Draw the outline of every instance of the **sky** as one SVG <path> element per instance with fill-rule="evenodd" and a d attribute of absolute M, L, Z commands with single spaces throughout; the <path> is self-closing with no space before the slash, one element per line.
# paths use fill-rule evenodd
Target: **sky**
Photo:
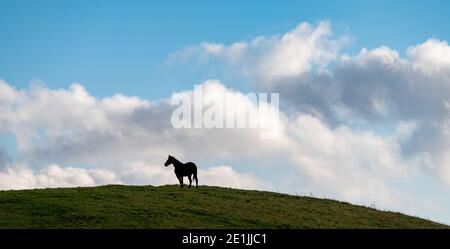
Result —
<path fill-rule="evenodd" d="M 42 1 L 0 0 L 0 189 L 17 189 L 112 184 L 176 184 L 172 171 L 162 166 L 169 153 L 184 161 L 194 161 L 200 166 L 199 183 L 250 189 L 260 189 L 330 198 L 419 216 L 450 224 L 450 161 L 450 28 L 450 3 L 445 1 L 129 1 Z M 239 109 L 249 111 L 259 108 L 244 95 L 249 92 L 280 93 L 280 120 L 267 120 L 280 126 L 280 136 L 274 140 L 261 140 L 258 129 L 174 129 L 169 122 L 176 106 L 169 104 L 177 92 L 193 96 L 194 85 L 203 86 L 206 93 L 229 94 Z"/>
<path fill-rule="evenodd" d="M 301 22 L 317 23 L 322 20 L 329 20 L 337 31 L 352 34 L 353 44 L 347 48 L 354 53 L 363 47 L 372 48 L 385 45 L 402 52 L 410 45 L 420 43 L 431 37 L 447 40 L 450 35 L 448 27 L 450 2 L 444 1 L 304 1 L 297 2 L 289 1 L 240 1 L 95 1 L 17 1 L 1 0 L 0 5 L 0 55 L 0 76 L 12 84 L 24 87 L 33 79 L 44 81 L 49 87 L 64 87 L 73 82 L 81 82 L 93 95 L 103 97 L 119 92 L 153 99 L 167 96 L 173 89 L 182 90 L 196 82 L 207 79 L 204 74 L 184 72 L 184 74 L 174 73 L 165 64 L 167 55 L 186 46 L 204 41 L 224 43 L 250 39 L 256 36 L 286 32 Z"/>

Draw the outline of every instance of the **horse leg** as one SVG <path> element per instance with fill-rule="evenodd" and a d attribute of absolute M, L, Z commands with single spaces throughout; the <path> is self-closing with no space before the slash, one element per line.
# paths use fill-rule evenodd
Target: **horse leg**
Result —
<path fill-rule="evenodd" d="M 183 177 L 178 177 L 179 183 L 180 183 L 180 187 L 183 188 Z"/>
<path fill-rule="evenodd" d="M 196 183 L 196 188 L 198 188 L 198 182 L 197 173 L 194 173 L 193 176 Z"/>
<path fill-rule="evenodd" d="M 191 188 L 192 181 L 191 176 L 192 175 L 188 175 L 189 183 L 189 188 Z"/>

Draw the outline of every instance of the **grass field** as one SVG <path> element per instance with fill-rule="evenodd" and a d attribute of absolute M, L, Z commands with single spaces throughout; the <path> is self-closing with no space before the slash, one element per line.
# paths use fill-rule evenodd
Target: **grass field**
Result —
<path fill-rule="evenodd" d="M 446 228 L 446 226 L 422 219 L 397 213 L 380 211 L 373 209 L 330 200 L 286 195 L 277 193 L 202 186 L 197 189 L 181 189 L 177 186 L 125 186 L 111 185 L 91 188 L 69 188 L 11 191 L 0 191 L 0 228 Z"/>

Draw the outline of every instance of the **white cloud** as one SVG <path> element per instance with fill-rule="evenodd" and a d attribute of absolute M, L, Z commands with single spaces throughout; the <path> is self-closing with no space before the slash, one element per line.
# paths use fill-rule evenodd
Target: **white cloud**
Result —
<path fill-rule="evenodd" d="M 213 185 L 227 187 L 245 189 L 257 189 L 261 190 L 263 189 L 270 190 L 274 190 L 273 185 L 260 179 L 252 174 L 241 174 L 235 171 L 229 166 L 218 166 L 209 168 L 207 171 L 199 171 L 203 179 L 205 185 Z"/>
<path fill-rule="evenodd" d="M 328 22 L 321 22 L 318 26 L 314 28 L 308 23 L 301 23 L 293 30 L 279 37 L 274 37 L 267 39 L 260 38 L 253 42 L 265 50 L 259 61 L 259 71 L 260 79 L 264 81 L 273 81 L 277 79 L 289 77 L 297 77 L 311 70 L 314 65 L 325 65 L 330 61 L 336 58 L 339 43 L 329 39 L 331 32 L 330 26 Z"/>
<path fill-rule="evenodd" d="M 0 104 L 2 104 L 5 102 L 9 102 L 16 98 L 17 97 L 16 94 L 15 90 L 4 81 L 0 79 Z"/>
<path fill-rule="evenodd" d="M 21 164 L 14 165 L 11 165 L 7 167 L 0 172 L 0 189 L 4 190 L 17 189 L 25 189 L 65 187 L 91 186 L 109 184 L 118 184 L 122 183 L 114 172 L 100 169 L 87 169 L 67 167 L 68 168 L 63 168 L 57 165 L 50 165 L 36 172 L 25 165 Z"/>
<path fill-rule="evenodd" d="M 376 200 L 381 204 L 389 205 L 393 202 L 390 197 L 395 191 L 390 186 L 389 180 L 405 179 L 409 173 L 395 137 L 384 137 L 368 132 L 355 132 L 347 126 L 331 129 L 322 119 L 302 113 L 291 118 L 282 112 L 280 116 L 280 136 L 272 140 L 261 140 L 257 129 L 173 129 L 170 124 L 170 115 L 174 108 L 167 99 L 153 102 L 121 95 L 100 99 L 91 96 L 80 84 L 70 86 L 70 90 L 54 90 L 43 87 L 33 88 L 12 92 L 22 97 L 10 100 L 0 112 L 9 125 L 7 129 L 22 138 L 19 142 L 19 150 L 33 164 L 43 165 L 47 163 L 63 165 L 94 165 L 91 170 L 50 166 L 35 172 L 30 169 L 9 169 L 4 174 L 6 186 L 15 182 L 20 183 L 11 187 L 81 186 L 120 182 L 131 184 L 158 184 L 176 183 L 172 170 L 161 166 L 168 153 L 179 155 L 180 160 L 190 160 L 198 162 L 200 183 L 251 189 L 275 189 L 281 179 L 271 179 L 269 171 L 294 172 L 318 192 L 327 193 L 331 196 L 353 201 Z M 203 83 L 205 93 L 229 93 L 240 111 L 257 107 L 242 93 L 228 88 L 216 80 Z M 246 161 L 247 167 L 234 169 L 228 166 L 218 166 L 221 160 L 230 160 L 232 164 Z M 187 91 L 192 97 L 193 91 Z M 241 172 L 255 172 L 250 174 Z"/>
<path fill-rule="evenodd" d="M 215 166 L 204 169 L 199 167 L 198 176 L 200 185 L 220 186 L 225 187 L 231 187 L 243 189 L 270 189 L 272 186 L 264 181 L 253 175 L 246 173 L 239 173 L 229 166 Z M 128 163 L 121 171 L 121 176 L 124 181 L 135 184 L 150 184 L 154 185 L 173 184 L 178 184 L 178 181 L 175 176 L 171 165 L 167 168 L 160 165 L 149 165 L 148 163 L 141 161 Z M 188 184 L 188 180 L 184 178 L 184 184 Z"/>
<path fill-rule="evenodd" d="M 430 39 L 425 42 L 416 46 L 408 48 L 407 53 L 411 59 L 414 67 L 420 69 L 429 74 L 438 73 L 444 71 L 448 74 L 450 70 L 450 47 L 446 41 L 442 41 L 437 39 Z"/>
<path fill-rule="evenodd" d="M 238 42 L 227 45 L 215 43 L 204 42 L 197 46 L 192 46 L 180 51 L 173 53 L 169 58 L 170 61 L 179 60 L 187 60 L 191 57 L 195 57 L 202 61 L 208 61 L 208 57 L 221 59 L 233 66 L 237 67 L 245 74 L 251 77 L 255 77 L 259 85 L 280 83 L 282 79 L 301 76 L 305 73 L 310 71 L 315 67 L 322 68 L 331 61 L 337 58 L 340 47 L 346 42 L 347 38 L 343 36 L 337 39 L 331 39 L 332 34 L 329 21 L 322 21 L 317 26 L 313 26 L 306 22 L 300 24 L 292 30 L 280 35 L 266 36 L 259 36 L 248 42 Z"/>
<path fill-rule="evenodd" d="M 393 137 L 383 137 L 368 131 L 356 132 L 347 127 L 343 126 L 332 129 L 317 118 L 309 115 L 301 115 L 288 129 L 291 134 L 289 137 L 294 140 L 292 144 L 290 154 L 294 165 L 311 183 L 316 191 L 320 190 L 324 193 L 332 193 L 342 199 L 354 201 L 366 199 L 387 205 L 391 205 L 394 200 L 391 196 L 397 191 L 389 186 L 392 181 L 406 181 L 415 173 L 415 166 L 413 162 L 409 162 L 402 156 L 399 144 Z"/>
<path fill-rule="evenodd" d="M 173 184 L 177 184 L 177 181 L 174 175 L 173 169 L 171 167 L 170 169 L 163 167 L 162 163 L 159 165 L 151 165 L 144 161 L 135 161 L 127 163 L 123 168 L 121 175 L 124 180 L 129 183 L 141 185 L 150 185 L 148 184 L 156 185 Z"/>
<path fill-rule="evenodd" d="M 391 48 L 384 46 L 370 50 L 364 48 L 358 55 L 337 54 L 342 40 L 332 38 L 329 26 L 323 23 L 314 28 L 306 24 L 301 24 L 292 31 L 281 36 L 265 37 L 257 37 L 251 42 L 245 43 L 238 69 L 247 72 L 263 72 L 263 74 L 255 73 L 245 75 L 252 76 L 258 88 L 279 92 L 284 105 L 284 112 L 287 116 L 294 117 L 300 113 L 310 114 L 328 124 L 333 128 L 343 126 L 356 128 L 389 135 L 397 134 L 396 140 L 399 147 L 400 154 L 415 165 L 420 164 L 425 171 L 446 183 L 450 182 L 447 165 L 446 148 L 450 140 L 444 131 L 449 114 L 447 108 L 447 104 L 450 98 L 450 66 L 449 59 L 450 47 L 446 41 L 431 39 L 407 49 L 406 57 L 401 57 L 399 52 Z M 229 46 L 221 45 L 213 56 L 229 62 L 224 53 Z M 326 46 L 323 53 L 315 50 L 310 45 L 320 50 L 322 40 L 336 46 Z M 300 54 L 307 55 L 310 53 L 328 59 L 316 60 L 311 57 L 296 56 Z M 315 65 L 322 65 L 326 70 L 310 70 Z M 426 162 L 427 155 L 431 155 L 433 167 Z M 257 48 L 258 53 L 253 53 L 251 48 Z M 261 65 L 267 65 L 263 71 Z"/>
<path fill-rule="evenodd" d="M 446 104 L 450 97 L 450 69 L 446 61 L 446 51 L 450 49 L 446 42 L 438 42 L 434 40 L 429 40 L 424 43 L 408 49 L 408 58 L 401 58 L 398 52 L 386 47 L 382 47 L 368 51 L 364 49 L 357 55 L 336 61 L 334 67 L 326 76 L 319 74 L 312 74 L 307 77 L 298 77 L 289 88 L 275 88 L 291 104 L 289 108 L 305 111 L 311 114 L 322 118 L 334 126 L 359 126 L 363 129 L 379 133 L 382 129 L 384 134 L 397 134 L 396 138 L 401 154 L 409 161 L 416 161 L 425 171 L 446 183 L 450 183 L 450 174 L 444 173 L 449 171 L 446 148 L 450 140 L 446 134 L 445 129 L 449 114 Z M 424 158 L 430 158 L 432 166 Z M 310 106 L 314 107 L 314 111 L 308 111 Z M 333 91 L 321 91 L 327 88 Z"/>
<path fill-rule="evenodd" d="M 127 163 L 121 167 L 114 169 L 89 169 L 70 167 L 63 167 L 53 164 L 36 171 L 28 167 L 24 164 L 9 165 L 0 172 L 0 190 L 23 189 L 55 188 L 60 187 L 82 187 L 103 185 L 110 184 L 152 185 L 179 184 L 171 167 L 167 168 L 161 165 L 152 165 L 142 161 L 136 161 Z M 270 189 L 271 185 L 250 174 L 237 172 L 229 166 L 218 166 L 199 170 L 198 175 L 200 185 L 204 185 L 230 187 L 244 189 Z M 188 184 L 187 178 L 183 183 Z"/>

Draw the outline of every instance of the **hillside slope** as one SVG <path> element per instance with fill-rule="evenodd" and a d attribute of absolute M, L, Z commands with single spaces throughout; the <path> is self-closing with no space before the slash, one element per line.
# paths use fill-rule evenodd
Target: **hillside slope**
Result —
<path fill-rule="evenodd" d="M 235 189 L 202 186 L 197 189 L 180 189 L 176 186 L 122 186 L 112 185 L 89 188 L 74 188 L 8 191 L 0 191 L 0 228 L 441 228 L 446 226 L 422 219 L 391 212 L 385 212 L 335 201 L 315 198 L 293 196 L 268 192 L 239 190 Z"/>

